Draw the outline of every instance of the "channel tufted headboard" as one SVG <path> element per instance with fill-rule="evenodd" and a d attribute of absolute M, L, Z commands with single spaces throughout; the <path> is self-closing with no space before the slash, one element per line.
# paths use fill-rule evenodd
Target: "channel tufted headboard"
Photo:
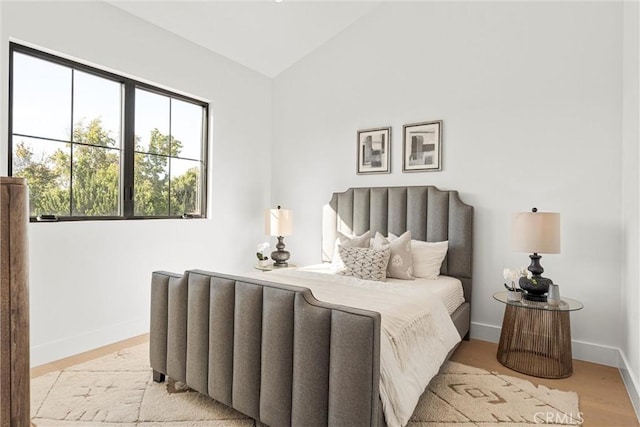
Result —
<path fill-rule="evenodd" d="M 347 235 L 355 234 L 359 235 L 371 229 L 372 237 L 377 231 L 386 236 L 389 232 L 399 235 L 410 229 L 413 239 L 433 242 L 449 240 L 449 249 L 441 269 L 441 274 L 456 277 L 462 281 L 466 301 L 471 302 L 473 230 L 473 207 L 461 202 L 457 191 L 442 191 L 433 186 L 411 186 L 407 187 L 389 187 L 351 188 L 341 193 L 334 193 L 328 205 L 323 207 L 322 246 L 322 262 L 331 262 L 338 231 Z"/>

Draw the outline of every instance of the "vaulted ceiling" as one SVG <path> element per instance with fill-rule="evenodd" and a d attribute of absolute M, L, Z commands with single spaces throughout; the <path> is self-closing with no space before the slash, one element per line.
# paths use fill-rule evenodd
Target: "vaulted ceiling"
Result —
<path fill-rule="evenodd" d="M 274 77 L 320 46 L 379 5 L 381 1 L 302 1 L 298 0 L 268 1 L 216 1 L 212 0 L 188 1 L 134 1 L 108 0 L 110 4 L 210 50 L 229 58 L 269 77 Z"/>

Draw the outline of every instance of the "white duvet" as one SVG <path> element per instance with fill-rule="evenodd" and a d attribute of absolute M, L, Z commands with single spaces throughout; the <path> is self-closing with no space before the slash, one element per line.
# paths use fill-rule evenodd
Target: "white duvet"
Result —
<path fill-rule="evenodd" d="M 321 301 L 374 311 L 381 314 L 380 383 L 380 395 L 387 424 L 391 427 L 407 425 L 421 395 L 431 379 L 435 376 L 450 350 L 460 341 L 460 337 L 441 299 L 424 286 L 418 292 L 414 287 L 409 295 L 402 290 L 405 286 L 392 283 L 366 281 L 351 277 L 301 270 L 284 270 L 251 274 L 254 278 L 308 288 L 312 291 L 315 298 Z"/>

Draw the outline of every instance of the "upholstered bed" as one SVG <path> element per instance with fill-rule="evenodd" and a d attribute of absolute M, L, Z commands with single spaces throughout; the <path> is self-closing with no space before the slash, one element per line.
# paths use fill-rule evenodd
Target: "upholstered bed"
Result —
<path fill-rule="evenodd" d="M 181 275 L 155 271 L 152 276 L 151 303 L 150 359 L 156 382 L 168 376 L 270 426 L 332 426 L 386 426 L 380 392 L 381 366 L 381 316 L 379 312 L 317 300 L 307 287 L 275 282 L 268 273 L 244 277 L 194 270 Z M 455 191 L 441 191 L 432 186 L 414 187 L 354 188 L 342 193 L 335 193 L 323 212 L 322 259 L 327 262 L 332 259 L 338 233 L 357 235 L 366 231 L 401 234 L 409 230 L 414 239 L 433 242 L 449 240 L 448 252 L 441 266 L 441 274 L 460 279 L 465 301 L 451 313 L 451 319 L 460 337 L 469 337 L 472 261 L 473 208 L 463 203 Z"/>

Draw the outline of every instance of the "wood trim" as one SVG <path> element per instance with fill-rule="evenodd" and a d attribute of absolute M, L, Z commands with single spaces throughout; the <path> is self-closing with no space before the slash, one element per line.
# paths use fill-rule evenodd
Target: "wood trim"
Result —
<path fill-rule="evenodd" d="M 0 359 L 0 426 L 30 426 L 30 380 L 29 369 L 30 361 L 29 332 L 28 258 L 28 245 L 27 234 L 29 198 L 26 180 L 22 178 L 11 178 L 1 177 L 0 182 Z"/>
<path fill-rule="evenodd" d="M 64 358 L 31 368 L 31 379 L 52 372 L 59 371 L 70 367 L 74 365 L 86 362 L 139 344 L 148 343 L 149 339 L 149 333 L 141 335 L 94 349 L 75 355 Z"/>

